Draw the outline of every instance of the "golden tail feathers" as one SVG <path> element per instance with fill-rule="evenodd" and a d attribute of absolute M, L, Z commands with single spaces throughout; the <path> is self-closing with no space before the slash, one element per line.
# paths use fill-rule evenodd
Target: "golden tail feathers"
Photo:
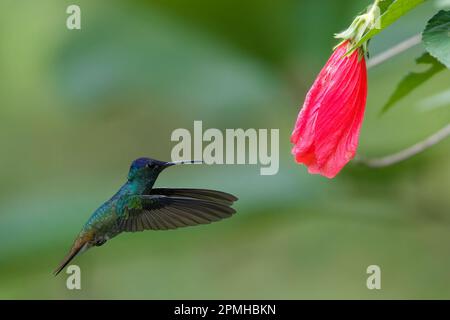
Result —
<path fill-rule="evenodd" d="M 80 253 L 85 249 L 87 249 L 88 244 L 91 237 L 87 236 L 82 236 L 84 237 L 78 237 L 75 241 L 70 251 L 59 265 L 54 271 L 53 274 L 56 276 L 69 264 L 71 260 L 72 260 Z"/>

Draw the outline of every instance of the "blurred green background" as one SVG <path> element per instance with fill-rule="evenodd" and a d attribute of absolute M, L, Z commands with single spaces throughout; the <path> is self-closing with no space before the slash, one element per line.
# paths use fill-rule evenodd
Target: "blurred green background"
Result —
<path fill-rule="evenodd" d="M 296 165 L 290 153 L 289 136 L 305 94 L 336 43 L 332 35 L 348 26 L 354 16 L 372 1 L 307 0 L 303 1 L 239 0 L 75 1 L 47 0 L 32 1 L 2 0 L 0 4 L 0 298 L 77 299 L 164 299 L 169 298 L 192 299 L 409 298 L 450 298 L 450 141 L 443 142 L 424 153 L 399 165 L 377 170 L 349 165 L 333 180 L 307 174 L 305 167 Z M 212 188 L 239 195 L 235 217 L 215 224 L 172 231 L 123 234 L 99 248 L 94 248 L 73 261 L 82 268 L 82 290 L 68 291 L 65 286 L 66 274 L 54 278 L 52 272 L 91 213 L 115 192 L 125 180 L 130 162 L 141 155 L 169 161 L 171 148 L 170 133 L 180 127 L 192 130 L 194 120 L 203 120 L 203 128 L 280 128 L 280 172 L 274 176 L 260 176 L 258 165 L 193 166 L 172 168 L 160 176 L 157 186 Z M 426 69 L 413 63 L 424 47 L 418 46 L 369 71 L 368 105 L 360 141 L 360 155 L 379 156 L 400 150 L 428 136 L 450 122 L 450 71 L 441 72 L 381 117 L 379 111 L 406 72 Z M 442 2 L 429 1 L 384 31 L 370 43 L 372 56 L 421 31 Z M 66 30 L 66 7 L 71 4 L 79 4 L 82 11 L 82 31 Z M 366 289 L 366 268 L 375 263 L 382 269 L 382 290 Z"/>

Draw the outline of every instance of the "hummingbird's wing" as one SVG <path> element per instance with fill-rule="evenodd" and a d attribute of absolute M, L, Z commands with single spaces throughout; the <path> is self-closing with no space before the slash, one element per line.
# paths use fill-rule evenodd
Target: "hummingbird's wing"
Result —
<path fill-rule="evenodd" d="M 213 201 L 185 196 L 177 196 L 157 194 L 139 195 L 130 197 L 124 208 L 123 216 L 118 220 L 118 227 L 120 231 L 133 232 L 147 230 L 164 230 L 209 223 L 227 218 L 234 214 L 235 210 L 229 206 L 233 203 L 229 200 L 225 199 Z"/>
<path fill-rule="evenodd" d="M 231 194 L 215 190 L 203 189 L 181 188 L 154 188 L 148 193 L 151 195 L 163 195 L 170 196 L 185 197 L 197 199 L 210 201 L 218 203 L 231 205 L 234 202 L 238 200 L 238 198 Z"/>

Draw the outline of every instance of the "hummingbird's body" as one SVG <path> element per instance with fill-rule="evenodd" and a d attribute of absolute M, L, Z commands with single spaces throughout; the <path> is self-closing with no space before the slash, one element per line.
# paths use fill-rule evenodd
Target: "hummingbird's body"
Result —
<path fill-rule="evenodd" d="M 133 162 L 130 168 L 127 181 L 114 196 L 100 206 L 88 220 L 75 240 L 70 252 L 55 271 L 56 275 L 78 254 L 94 246 L 100 246 L 110 239 L 123 232 L 132 232 L 150 229 L 155 230 L 164 230 L 187 226 L 210 223 L 230 216 L 236 212 L 231 206 L 237 198 L 230 194 L 214 190 L 198 189 L 184 189 L 152 188 L 160 172 L 166 168 L 175 164 L 194 163 L 194 161 L 176 163 L 172 162 L 164 162 L 147 158 L 139 158 Z"/>

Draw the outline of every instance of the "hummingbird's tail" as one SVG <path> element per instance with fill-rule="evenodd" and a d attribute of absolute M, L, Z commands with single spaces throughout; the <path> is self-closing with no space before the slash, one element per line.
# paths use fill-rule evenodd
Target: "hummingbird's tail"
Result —
<path fill-rule="evenodd" d="M 59 265 L 54 271 L 53 273 L 56 277 L 69 263 L 73 259 L 80 253 L 87 249 L 89 244 L 89 237 L 83 236 L 85 237 L 78 237 L 75 241 L 70 251 Z"/>

